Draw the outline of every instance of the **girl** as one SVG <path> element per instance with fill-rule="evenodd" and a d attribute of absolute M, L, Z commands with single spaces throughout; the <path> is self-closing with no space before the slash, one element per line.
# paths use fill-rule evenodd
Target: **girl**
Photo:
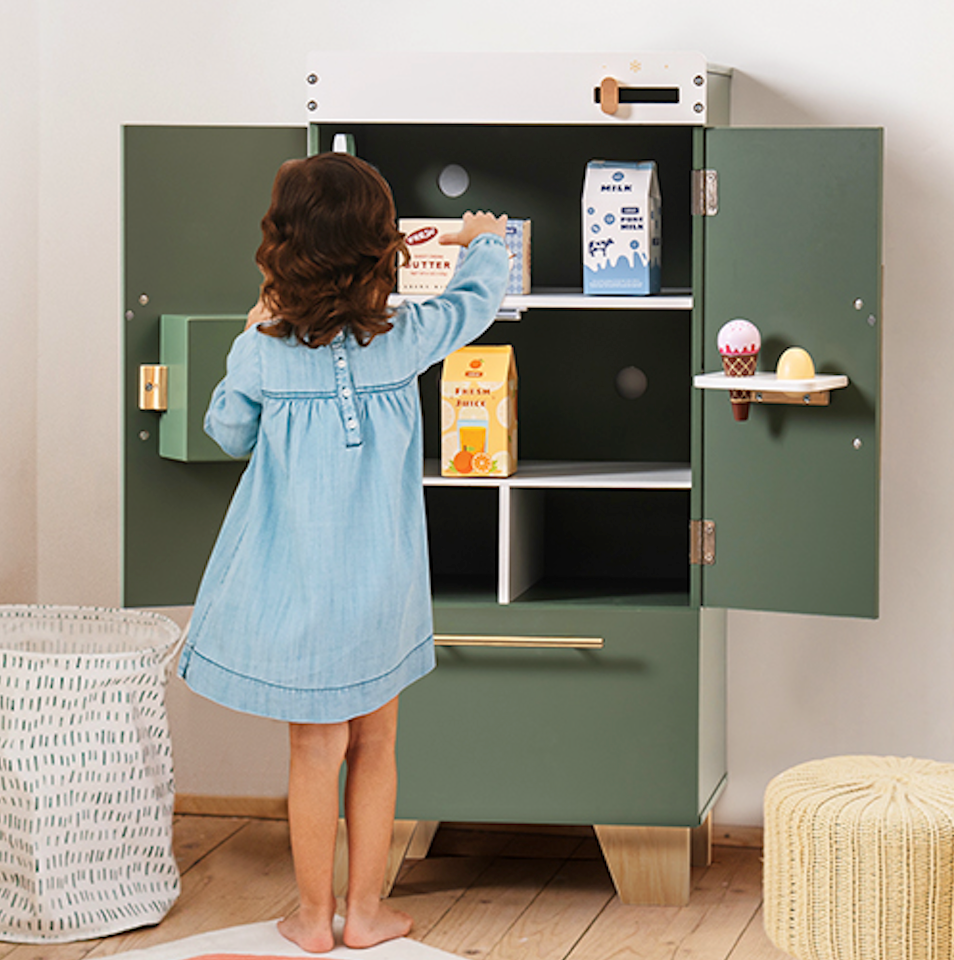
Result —
<path fill-rule="evenodd" d="M 503 241 L 506 217 L 465 213 L 462 231 L 441 241 L 468 247 L 466 258 L 442 297 L 387 312 L 399 254 L 408 257 L 389 188 L 373 167 L 349 155 L 332 153 L 285 163 L 277 173 L 256 259 L 265 279 L 259 301 L 229 353 L 226 378 L 215 389 L 206 418 L 206 431 L 232 456 L 252 455 L 229 509 L 202 581 L 178 672 L 196 692 L 229 707 L 290 722 L 289 822 L 301 908 L 278 925 L 283 935 L 310 952 L 331 950 L 335 902 L 332 886 L 340 766 L 347 761 L 344 810 L 348 828 L 349 872 L 344 944 L 363 948 L 410 932 L 411 919 L 380 902 L 396 798 L 395 742 L 399 691 L 435 667 L 422 480 L 423 449 L 417 378 L 423 371 L 484 331 L 492 323 L 506 286 L 509 262 Z"/>

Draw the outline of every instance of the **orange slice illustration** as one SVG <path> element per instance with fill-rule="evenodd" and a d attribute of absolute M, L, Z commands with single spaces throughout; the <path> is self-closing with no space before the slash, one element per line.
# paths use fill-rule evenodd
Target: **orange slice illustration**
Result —
<path fill-rule="evenodd" d="M 472 466 L 475 473 L 486 474 L 490 472 L 493 462 L 489 455 L 481 452 L 474 455 L 472 461 Z"/>

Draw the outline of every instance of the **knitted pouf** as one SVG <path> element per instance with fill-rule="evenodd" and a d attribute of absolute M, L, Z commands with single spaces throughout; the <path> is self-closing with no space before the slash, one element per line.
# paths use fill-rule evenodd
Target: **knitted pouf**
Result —
<path fill-rule="evenodd" d="M 848 756 L 809 762 L 792 768 L 771 781 L 765 795 L 764 859 L 764 919 L 767 935 L 777 947 L 800 960 L 951 960 L 954 956 L 952 904 L 954 897 L 954 765 L 907 758 Z"/>

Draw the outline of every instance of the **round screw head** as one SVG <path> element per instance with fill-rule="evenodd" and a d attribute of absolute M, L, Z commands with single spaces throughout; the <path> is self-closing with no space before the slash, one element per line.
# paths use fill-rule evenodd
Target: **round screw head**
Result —
<path fill-rule="evenodd" d="M 864 302 L 861 298 L 857 298 L 854 302 L 854 308 L 857 310 L 862 310 L 864 306 Z"/>
<path fill-rule="evenodd" d="M 312 73 L 307 76 L 307 82 L 313 85 L 317 83 L 319 79 L 316 73 Z"/>
<path fill-rule="evenodd" d="M 138 299 L 139 304 L 144 306 L 148 304 L 150 299 L 146 293 L 142 293 Z"/>
<path fill-rule="evenodd" d="M 318 102 L 312 100 L 307 103 L 307 109 L 313 112 L 318 109 Z"/>
<path fill-rule="evenodd" d="M 863 445 L 863 441 L 859 438 L 855 438 L 853 442 L 853 446 L 855 450 L 860 450 Z"/>
<path fill-rule="evenodd" d="M 149 439 L 150 435 L 149 431 L 144 430 L 139 432 L 138 436 L 141 441 L 145 441 Z"/>
<path fill-rule="evenodd" d="M 133 310 L 127 310 L 124 315 L 126 320 L 129 321 L 133 320 L 135 318 L 135 314 Z"/>

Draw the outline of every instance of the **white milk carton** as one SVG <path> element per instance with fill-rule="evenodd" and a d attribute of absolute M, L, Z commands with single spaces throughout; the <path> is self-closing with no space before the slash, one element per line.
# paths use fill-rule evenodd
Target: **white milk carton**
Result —
<path fill-rule="evenodd" d="M 661 267 L 661 199 L 655 162 L 591 161 L 587 166 L 582 199 L 583 247 L 583 277 L 585 294 L 646 295 L 659 292 Z"/>

